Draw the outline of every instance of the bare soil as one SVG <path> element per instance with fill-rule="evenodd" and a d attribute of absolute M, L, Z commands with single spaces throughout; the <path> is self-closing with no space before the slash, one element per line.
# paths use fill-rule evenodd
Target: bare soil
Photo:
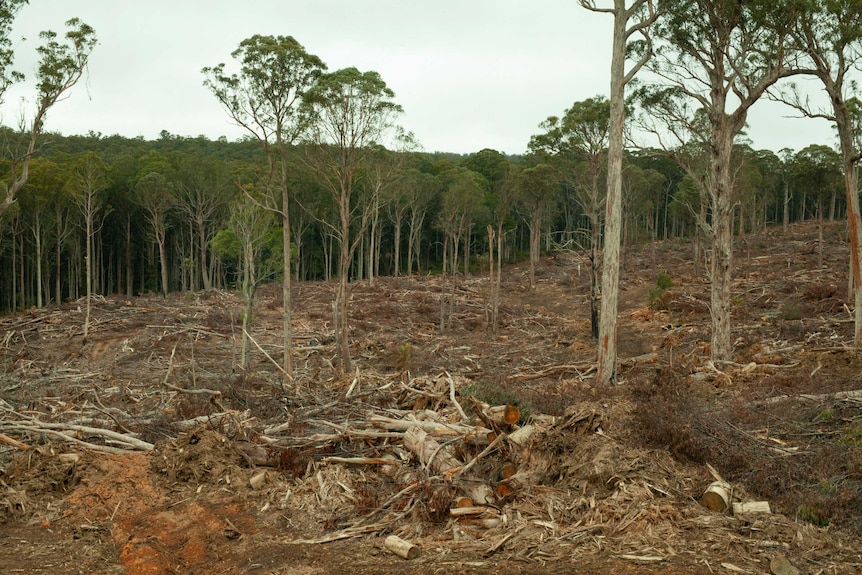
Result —
<path fill-rule="evenodd" d="M 351 302 L 352 350 L 357 372 L 335 376 L 331 306 L 335 285 L 300 282 L 293 295 L 297 354 L 297 377 L 285 383 L 274 362 L 280 361 L 282 303 L 278 285 L 261 288 L 256 304 L 251 369 L 239 369 L 241 300 L 227 291 L 95 300 L 91 337 L 82 339 L 82 301 L 0 317 L 0 573 L 89 574 L 182 574 L 559 573 L 627 574 L 781 573 L 783 559 L 805 574 L 857 574 L 862 570 L 862 358 L 853 348 L 844 224 L 827 223 L 821 252 L 816 222 L 737 238 L 734 314 L 735 361 L 717 366 L 709 362 L 708 286 L 695 268 L 690 242 L 664 242 L 626 249 L 622 278 L 618 383 L 609 389 L 594 383 L 594 343 L 590 340 L 587 267 L 579 254 L 562 253 L 541 261 L 536 290 L 529 290 L 527 264 L 505 268 L 499 328 L 486 326 L 488 279 L 480 274 L 457 279 L 451 327 L 440 333 L 440 301 L 452 286 L 437 277 L 384 278 L 354 283 Z M 470 479 L 496 486 L 499 464 L 514 459 L 529 476 L 523 487 L 486 505 L 498 522 L 492 525 L 448 515 L 457 494 L 452 474 L 435 474 L 404 450 L 395 434 L 370 434 L 372 414 L 402 417 L 435 411 L 447 418 L 472 397 L 490 404 L 518 404 L 524 424 L 546 422 L 527 450 L 501 447 L 488 456 L 472 446 L 445 444 L 459 461 L 475 460 Z M 769 501 L 773 514 L 747 515 L 708 511 L 699 500 L 717 473 L 731 485 L 733 501 Z M 345 463 L 332 458 L 379 458 L 394 452 L 413 473 L 406 489 L 379 466 Z M 392 533 L 420 545 L 421 557 L 406 561 L 386 551 L 382 541 Z M 107 430 L 153 445 L 145 450 L 96 431 Z M 656 285 L 659 271 L 669 275 L 674 285 L 663 292 Z"/>

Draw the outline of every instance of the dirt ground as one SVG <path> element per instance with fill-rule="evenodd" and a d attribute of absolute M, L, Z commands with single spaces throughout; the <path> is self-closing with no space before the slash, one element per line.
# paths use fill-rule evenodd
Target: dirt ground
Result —
<path fill-rule="evenodd" d="M 351 303 L 352 351 L 357 370 L 340 378 L 333 374 L 332 283 L 299 283 L 295 287 L 296 376 L 286 383 L 280 374 L 282 305 L 278 285 L 260 289 L 255 310 L 251 369 L 239 369 L 240 299 L 227 291 L 95 300 L 91 337 L 82 340 L 82 301 L 0 317 L 0 574 L 343 574 L 400 573 L 663 574 L 750 573 L 848 575 L 862 572 L 862 358 L 852 347 L 852 322 L 847 295 L 847 248 L 843 223 L 827 223 L 821 252 L 816 222 L 737 238 L 734 296 L 734 362 L 720 365 L 709 363 L 708 286 L 695 268 L 690 242 L 665 242 L 627 249 L 621 283 L 618 383 L 610 389 L 594 382 L 594 344 L 590 341 L 587 267 L 579 254 L 561 253 L 541 261 L 536 290 L 529 289 L 527 264 L 505 268 L 498 329 L 487 327 L 488 277 L 459 278 L 454 291 L 438 277 L 383 278 L 354 284 Z M 380 422 L 440 420 L 448 427 L 481 425 L 465 412 L 474 403 L 519 406 L 521 420 L 489 447 L 446 436 L 427 462 L 408 452 L 404 434 Z M 709 510 L 700 501 L 718 474 L 729 484 L 733 503 L 767 501 L 772 514 Z M 458 496 L 468 483 L 493 490 L 493 498 L 465 515 L 456 514 Z M 384 539 L 393 534 L 420 546 L 419 558 L 403 560 L 386 549 Z M 453 293 L 451 326 L 440 333 L 440 302 L 446 293 Z M 539 430 L 526 444 L 509 441 L 524 426 Z M 517 463 L 515 480 L 499 475 L 505 463 Z M 434 471 L 446 455 L 462 467 Z M 672 282 L 658 288 L 660 271 Z"/>

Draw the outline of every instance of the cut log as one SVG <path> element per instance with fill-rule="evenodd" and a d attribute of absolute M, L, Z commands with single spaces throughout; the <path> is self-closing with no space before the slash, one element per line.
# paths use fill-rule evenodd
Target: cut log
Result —
<path fill-rule="evenodd" d="M 519 421 L 521 414 L 519 408 L 513 405 L 501 405 L 499 406 L 490 406 L 483 409 L 483 412 L 488 419 L 494 423 L 501 426 L 511 426 L 515 424 Z"/>
<path fill-rule="evenodd" d="M 727 482 L 721 481 L 714 481 L 706 489 L 701 499 L 701 505 L 710 510 L 716 512 L 723 512 L 729 507 L 731 498 L 731 487 Z"/>
<path fill-rule="evenodd" d="M 517 466 L 511 462 L 507 462 L 502 465 L 498 471 L 497 475 L 499 480 L 504 480 L 510 478 L 516 474 L 518 470 Z"/>
<path fill-rule="evenodd" d="M 441 448 L 440 444 L 425 431 L 414 425 L 405 431 L 403 443 L 407 449 L 416 454 L 422 464 L 427 466 L 436 473 L 441 474 L 454 471 L 461 466 L 461 462 L 446 450 Z"/>
<path fill-rule="evenodd" d="M 482 515 L 488 512 L 489 508 L 482 506 L 474 506 L 470 507 L 458 507 L 450 508 L 450 516 L 454 517 L 475 516 Z"/>
<path fill-rule="evenodd" d="M 497 483 L 495 490 L 497 495 L 500 499 L 504 499 L 512 495 L 514 491 L 510 486 L 505 483 Z"/>
<path fill-rule="evenodd" d="M 402 558 L 410 560 L 418 558 L 421 552 L 419 547 L 394 535 L 389 535 L 384 542 L 386 549 Z"/>
<path fill-rule="evenodd" d="M 732 506 L 734 515 L 761 514 L 772 514 L 769 501 L 752 501 L 750 502 L 735 502 Z"/>
<path fill-rule="evenodd" d="M 526 425 L 510 433 L 507 438 L 509 442 L 519 447 L 526 447 L 527 444 L 532 436 L 540 429 L 534 425 Z"/>
<path fill-rule="evenodd" d="M 267 471 L 261 471 L 253 476 L 249 479 L 249 483 L 252 489 L 259 489 L 267 482 L 268 476 Z"/>
<path fill-rule="evenodd" d="M 489 518 L 479 518 L 472 521 L 471 524 L 478 526 L 483 528 L 490 529 L 498 527 L 503 523 L 500 517 L 491 517 Z"/>
<path fill-rule="evenodd" d="M 490 505 L 494 499 L 493 492 L 490 485 L 483 481 L 461 478 L 456 485 L 463 493 L 477 505 Z"/>
<path fill-rule="evenodd" d="M 513 490 L 520 490 L 529 485 L 530 475 L 525 472 L 518 472 L 499 482 L 500 484 L 504 484 Z"/>

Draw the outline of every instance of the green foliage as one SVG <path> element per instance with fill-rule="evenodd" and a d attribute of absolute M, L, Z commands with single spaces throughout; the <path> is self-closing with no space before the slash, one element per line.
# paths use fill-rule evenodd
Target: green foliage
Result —
<path fill-rule="evenodd" d="M 670 289 L 673 285 L 672 279 L 668 273 L 662 270 L 657 276 L 656 282 L 656 286 L 661 289 L 666 290 Z"/>
<path fill-rule="evenodd" d="M 414 348 L 410 342 L 405 342 L 399 345 L 395 353 L 394 363 L 397 370 L 399 371 L 403 371 L 407 369 L 411 363 L 414 355 Z"/>
<path fill-rule="evenodd" d="M 670 288 L 673 287 L 673 282 L 671 277 L 664 271 L 658 273 L 656 280 L 656 285 L 649 290 L 648 295 L 649 301 L 649 305 L 652 309 L 663 305 L 663 297 Z"/>
<path fill-rule="evenodd" d="M 862 447 L 862 422 L 858 422 L 851 425 L 845 426 L 842 430 L 841 442 L 845 444 L 857 447 Z"/>
<path fill-rule="evenodd" d="M 817 423 L 824 423 L 832 421 L 834 418 L 834 410 L 826 408 L 822 411 L 815 417 L 814 422 Z"/>
<path fill-rule="evenodd" d="M 819 510 L 814 506 L 806 504 L 798 505 L 796 512 L 799 519 L 817 526 L 824 527 L 828 526 L 830 522 L 828 517 L 827 517 Z"/>
<path fill-rule="evenodd" d="M 217 255 L 223 259 L 234 262 L 240 257 L 241 251 L 241 243 L 236 233 L 231 229 L 221 229 L 215 236 L 211 242 L 212 249 Z"/>

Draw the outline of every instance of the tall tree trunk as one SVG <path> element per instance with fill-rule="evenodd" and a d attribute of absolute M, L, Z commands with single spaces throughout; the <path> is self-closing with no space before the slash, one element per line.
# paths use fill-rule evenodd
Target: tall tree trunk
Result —
<path fill-rule="evenodd" d="M 36 253 L 36 284 L 37 308 L 43 308 L 43 294 L 42 290 L 43 286 L 42 247 L 42 231 L 41 218 L 36 213 L 34 234 Z"/>
<path fill-rule="evenodd" d="M 620 11 L 620 2 L 616 2 L 617 9 L 614 18 L 611 71 L 610 102 L 610 118 L 608 148 L 608 165 L 605 219 L 604 253 L 602 272 L 602 296 L 598 334 L 597 381 L 602 384 L 609 384 L 614 380 L 616 369 L 616 351 L 620 256 L 622 204 L 622 184 L 621 180 L 623 145 L 623 127 L 625 116 L 625 55 L 626 19 Z"/>
<path fill-rule="evenodd" d="M 199 243 L 200 273 L 202 279 L 203 289 L 209 291 L 212 287 L 212 282 L 211 269 L 207 263 L 207 243 L 205 232 L 205 222 L 199 219 L 196 223 Z"/>
<path fill-rule="evenodd" d="M 394 228 L 393 273 L 394 277 L 399 277 L 400 273 L 401 242 L 402 214 L 400 208 L 396 215 L 394 223 Z"/>
<path fill-rule="evenodd" d="M 339 203 L 340 221 L 341 226 L 340 235 L 339 281 L 335 307 L 336 344 L 339 358 L 338 366 L 341 375 L 352 372 L 353 370 L 349 344 L 349 324 L 348 320 L 349 304 L 349 280 L 351 260 L 350 253 L 350 203 L 349 196 L 343 195 Z"/>
<path fill-rule="evenodd" d="M 712 218 L 712 246 L 710 262 L 712 335 L 711 340 L 711 358 L 715 361 L 729 361 L 732 356 L 731 321 L 732 258 L 733 241 L 732 226 L 733 217 L 732 186 L 730 162 L 733 140 L 732 131 L 726 127 L 716 131 L 713 143 L 711 198 Z"/>
<path fill-rule="evenodd" d="M 853 296 L 854 306 L 854 345 L 857 350 L 862 348 L 862 247 L 860 243 L 862 239 L 862 216 L 860 216 L 860 206 L 856 163 L 857 159 L 854 153 L 850 131 L 849 115 L 838 114 L 836 109 L 836 116 L 840 121 L 838 123 L 844 173 L 850 250 L 849 278 L 848 285 Z M 846 105 L 843 109 L 846 114 Z"/>
<path fill-rule="evenodd" d="M 133 294 L 133 276 L 134 278 L 133 268 L 131 235 L 131 216 L 127 215 L 125 226 L 125 242 L 126 280 L 126 296 L 131 298 Z"/>
<path fill-rule="evenodd" d="M 291 242 L 291 231 L 289 213 L 289 198 L 285 164 L 282 160 L 282 206 L 281 213 L 282 219 L 283 263 L 282 293 L 283 305 L 283 362 L 284 378 L 285 382 L 293 378 L 294 365 L 293 360 L 292 308 L 291 299 L 291 267 L 292 263 Z"/>
<path fill-rule="evenodd" d="M 168 268 L 166 252 L 166 241 L 165 230 L 157 231 L 157 243 L 159 252 L 161 284 L 161 289 L 163 297 L 166 297 L 168 290 Z"/>
<path fill-rule="evenodd" d="M 86 343 L 89 333 L 90 322 L 91 314 L 92 284 L 92 250 L 93 228 L 93 216 L 88 207 L 88 212 L 86 216 L 86 245 L 85 264 L 86 302 L 85 319 L 83 331 L 83 339 Z"/>

